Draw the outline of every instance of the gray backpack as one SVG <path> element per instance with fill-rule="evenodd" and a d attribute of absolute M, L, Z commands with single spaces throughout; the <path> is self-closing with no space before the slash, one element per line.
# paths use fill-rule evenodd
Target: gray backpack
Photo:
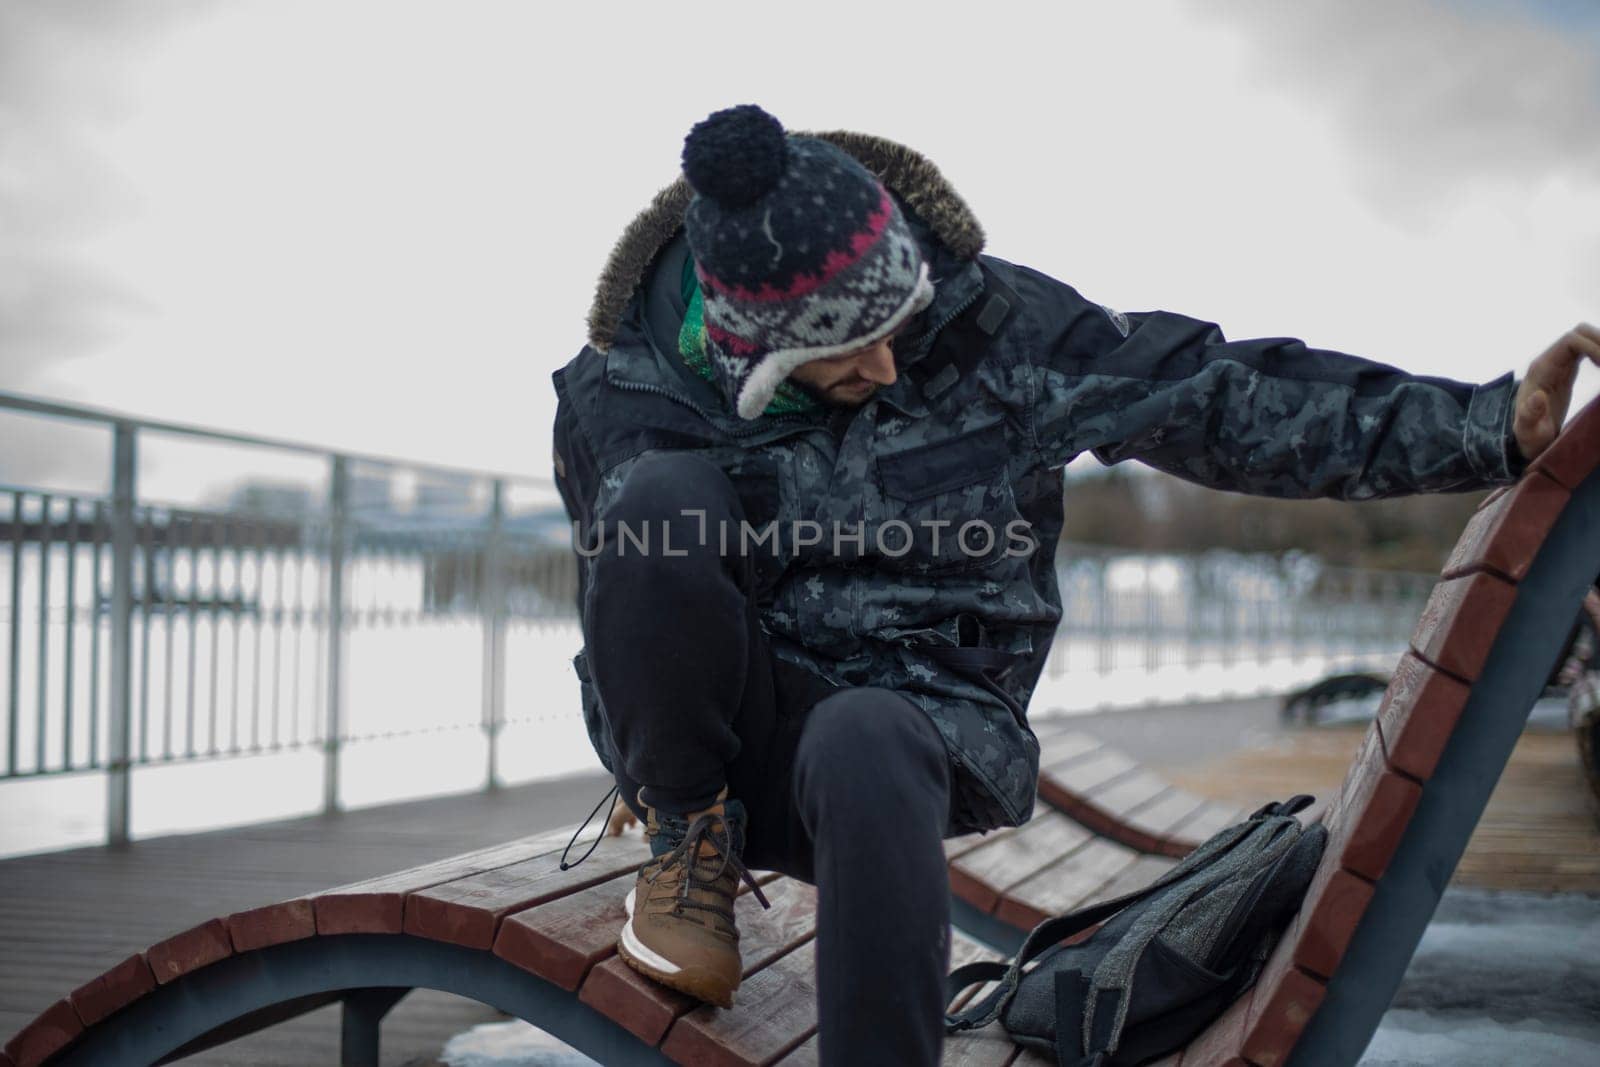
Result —
<path fill-rule="evenodd" d="M 1151 885 L 1122 897 L 1044 921 L 1031 932 L 1012 962 L 976 962 L 956 969 L 948 978 L 948 1000 L 975 983 L 999 982 L 992 992 L 946 1018 L 946 1030 L 953 1033 L 999 1021 L 1017 1043 L 1054 1054 L 1059 1067 L 1131 1067 L 1182 1049 L 1254 982 L 1275 942 L 1300 905 L 1324 850 L 1328 832 L 1320 825 L 1305 827 L 1293 815 L 1313 802 L 1310 796 L 1301 795 L 1262 807 L 1247 820 L 1218 832 Z M 1098 925 L 1098 930 L 1074 944 L 1062 942 Z"/>

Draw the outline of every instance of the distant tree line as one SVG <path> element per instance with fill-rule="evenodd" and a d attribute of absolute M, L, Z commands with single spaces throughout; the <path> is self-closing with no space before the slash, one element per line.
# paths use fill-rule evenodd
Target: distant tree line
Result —
<path fill-rule="evenodd" d="M 1072 475 L 1066 485 L 1064 539 L 1076 542 L 1183 554 L 1221 547 L 1244 552 L 1280 553 L 1297 550 L 1313 553 L 1329 562 L 1356 566 L 1426 572 L 1437 572 L 1486 492 L 1429 494 L 1372 501 L 1280 500 L 1203 488 L 1151 469 L 1122 465 Z"/>

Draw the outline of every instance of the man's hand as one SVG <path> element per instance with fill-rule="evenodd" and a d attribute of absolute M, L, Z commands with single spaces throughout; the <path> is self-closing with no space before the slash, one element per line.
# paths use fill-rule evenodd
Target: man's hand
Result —
<path fill-rule="evenodd" d="M 1600 366 L 1600 327 L 1584 322 L 1570 330 L 1531 363 L 1516 395 L 1513 431 L 1518 446 L 1525 458 L 1531 461 L 1549 447 L 1562 427 L 1571 401 L 1573 385 L 1580 362 L 1585 356 Z"/>
<path fill-rule="evenodd" d="M 638 823 L 638 819 L 630 809 L 624 804 L 619 804 L 609 818 L 606 830 L 607 836 L 620 836 L 624 831 Z"/>

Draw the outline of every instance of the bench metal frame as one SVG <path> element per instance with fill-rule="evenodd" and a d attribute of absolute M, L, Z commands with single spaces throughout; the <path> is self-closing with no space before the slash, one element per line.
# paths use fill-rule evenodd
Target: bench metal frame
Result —
<path fill-rule="evenodd" d="M 314 937 L 235 955 L 177 979 L 95 1025 L 50 1062 L 62 1066 L 171 1062 L 337 1001 L 344 1001 L 341 1062 L 346 1067 L 378 1067 L 379 1024 L 389 1009 L 414 988 L 431 988 L 470 998 L 527 1021 L 602 1063 L 644 1067 L 670 1064 L 663 1055 L 568 992 L 485 951 L 403 934 L 351 934 Z"/>

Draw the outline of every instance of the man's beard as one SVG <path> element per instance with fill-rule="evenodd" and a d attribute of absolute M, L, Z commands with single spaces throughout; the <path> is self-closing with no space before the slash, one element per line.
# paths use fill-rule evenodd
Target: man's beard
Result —
<path fill-rule="evenodd" d="M 837 386 L 826 389 L 819 388 L 807 382 L 792 377 L 788 379 L 800 390 L 817 401 L 826 405 L 836 407 L 858 407 L 873 396 L 877 390 L 877 383 L 866 383 L 864 378 L 856 381 L 872 386 L 866 389 L 856 384 L 845 390 L 839 390 Z"/>

